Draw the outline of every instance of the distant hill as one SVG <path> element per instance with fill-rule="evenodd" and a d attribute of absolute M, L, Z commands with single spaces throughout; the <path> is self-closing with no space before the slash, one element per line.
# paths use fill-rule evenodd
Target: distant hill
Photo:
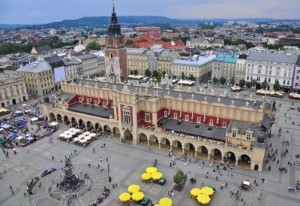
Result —
<path fill-rule="evenodd" d="M 162 24 L 183 25 L 200 24 L 208 21 L 216 23 L 222 23 L 231 20 L 237 21 L 240 20 L 249 21 L 259 23 L 265 23 L 283 20 L 285 19 L 278 19 L 258 18 L 222 19 L 221 18 L 217 19 L 172 19 L 167 17 L 159 16 L 118 16 L 118 20 L 121 25 L 147 25 Z M 0 28 L 8 29 L 25 28 L 56 28 L 67 27 L 65 28 L 74 27 L 86 27 L 84 26 L 93 27 L 100 27 L 107 26 L 110 21 L 110 16 L 102 16 L 98 17 L 85 17 L 77 19 L 71 20 L 66 20 L 44 24 L 34 25 L 28 25 L 6 24 L 0 24 Z M 285 20 L 288 21 L 298 21 L 296 20 Z"/>

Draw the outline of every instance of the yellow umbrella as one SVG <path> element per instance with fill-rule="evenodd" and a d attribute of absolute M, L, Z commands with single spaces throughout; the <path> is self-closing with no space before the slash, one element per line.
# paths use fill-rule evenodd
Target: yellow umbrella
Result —
<path fill-rule="evenodd" d="M 201 194 L 201 189 L 199 188 L 193 188 L 190 192 L 191 195 L 195 197 L 196 197 Z"/>
<path fill-rule="evenodd" d="M 155 167 L 148 167 L 147 169 L 146 167 L 146 172 L 151 174 L 157 172 L 157 168 Z"/>
<path fill-rule="evenodd" d="M 154 180 L 158 180 L 162 178 L 162 173 L 160 172 L 156 172 L 151 175 Z"/>
<path fill-rule="evenodd" d="M 214 190 L 210 187 L 206 187 L 208 186 L 201 188 L 201 193 L 206 195 L 210 195 L 209 196 L 214 194 Z"/>
<path fill-rule="evenodd" d="M 151 178 L 151 174 L 147 173 L 143 173 L 141 176 L 141 179 L 144 180 L 149 180 Z"/>
<path fill-rule="evenodd" d="M 125 192 L 119 195 L 119 197 L 120 201 L 125 202 L 129 201 L 131 197 L 129 193 Z"/>
<path fill-rule="evenodd" d="M 133 193 L 141 191 L 140 190 L 140 186 L 135 184 L 131 184 L 133 185 L 129 185 L 128 190 L 128 192 Z"/>
<path fill-rule="evenodd" d="M 172 200 L 170 198 L 164 197 L 165 198 L 161 198 L 159 202 L 159 205 L 164 206 L 172 206 Z"/>
<path fill-rule="evenodd" d="M 198 195 L 197 199 L 200 204 L 206 204 L 210 203 L 211 199 L 208 195 L 203 194 L 199 194 L 201 195 Z"/>
<path fill-rule="evenodd" d="M 139 201 L 143 200 L 144 198 L 144 193 L 142 192 L 135 192 L 134 194 L 133 192 L 132 198 L 133 200 L 138 202 Z"/>

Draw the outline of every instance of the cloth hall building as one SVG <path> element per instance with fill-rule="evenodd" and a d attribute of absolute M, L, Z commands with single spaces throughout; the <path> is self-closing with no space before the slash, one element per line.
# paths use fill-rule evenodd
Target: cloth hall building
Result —
<path fill-rule="evenodd" d="M 265 154 L 264 139 L 270 128 L 273 115 L 269 104 L 264 101 L 257 101 L 198 93 L 194 93 L 184 90 L 176 90 L 168 87 L 162 88 L 151 88 L 128 85 L 121 83 L 113 83 L 82 79 L 75 82 L 61 83 L 63 93 L 52 102 L 43 106 L 48 120 L 61 123 L 72 124 L 81 128 L 95 129 L 120 140 L 136 144 L 144 144 L 148 146 L 204 159 L 209 159 L 217 162 L 221 161 L 255 170 L 262 171 Z"/>

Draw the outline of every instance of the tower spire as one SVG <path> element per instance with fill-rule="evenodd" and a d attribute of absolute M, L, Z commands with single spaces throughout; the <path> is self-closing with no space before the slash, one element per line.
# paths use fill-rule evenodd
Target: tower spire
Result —
<path fill-rule="evenodd" d="M 113 6 L 113 13 L 115 13 L 115 4 L 114 0 L 112 0 Z"/>

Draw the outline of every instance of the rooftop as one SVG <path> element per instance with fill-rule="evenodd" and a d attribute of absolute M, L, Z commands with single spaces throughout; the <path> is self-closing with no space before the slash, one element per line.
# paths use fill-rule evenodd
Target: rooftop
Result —
<path fill-rule="evenodd" d="M 177 59 L 173 61 L 173 64 L 181 65 L 196 66 L 201 66 L 206 64 L 212 61 L 216 58 L 216 55 L 209 55 L 211 56 L 206 56 L 202 57 L 204 56 L 199 57 L 199 59 L 194 61 L 188 60 L 181 60 Z"/>
<path fill-rule="evenodd" d="M 237 54 L 219 54 L 221 55 L 217 55 L 216 59 L 214 59 L 214 61 L 228 63 L 236 64 L 238 56 Z"/>
<path fill-rule="evenodd" d="M 68 110 L 72 111 L 89 115 L 96 116 L 104 118 L 109 118 L 112 114 L 112 116 L 114 115 L 114 111 L 113 108 L 102 107 L 90 104 L 85 104 L 78 102 L 68 108 Z"/>
<path fill-rule="evenodd" d="M 146 50 L 145 48 L 127 48 L 127 54 L 144 54 Z"/>
<path fill-rule="evenodd" d="M 36 61 L 26 65 L 27 66 L 21 67 L 16 71 L 22 72 L 37 73 L 48 71 L 51 71 L 51 67 L 49 63 L 43 60 L 40 60 Z"/>
<path fill-rule="evenodd" d="M 24 77 L 18 76 L 19 75 L 5 74 L 0 74 L 0 85 L 8 84 L 13 83 L 19 81 L 23 81 L 25 80 Z"/>
<path fill-rule="evenodd" d="M 211 126 L 201 124 L 197 124 L 186 121 L 180 121 L 176 119 L 169 119 L 165 117 L 163 117 L 158 121 L 158 125 L 167 130 L 176 132 L 177 133 L 182 133 L 188 135 L 197 136 L 220 141 L 225 141 L 226 128 L 219 128 Z"/>
<path fill-rule="evenodd" d="M 258 124 L 247 122 L 239 121 L 235 120 L 231 120 L 227 128 L 227 132 L 232 130 L 233 129 L 238 129 L 238 133 L 241 134 L 246 134 L 246 131 L 249 129 L 253 131 L 253 133 L 254 137 L 255 135 L 256 137 L 260 130 L 260 125 Z"/>
<path fill-rule="evenodd" d="M 299 55 L 293 55 L 278 53 L 259 52 L 252 51 L 251 51 L 247 57 L 247 60 L 259 61 L 272 62 L 283 63 L 294 64 L 297 62 L 298 56 Z"/>
<path fill-rule="evenodd" d="M 231 105 L 237 107 L 248 107 L 257 110 L 260 108 L 261 103 L 258 101 L 249 101 L 244 99 L 240 99 L 229 97 L 215 96 L 210 94 L 196 93 L 189 92 L 185 90 L 183 91 L 175 90 L 169 89 L 171 90 L 167 90 L 165 86 L 164 87 L 156 88 L 151 87 L 147 88 L 147 91 L 150 95 L 153 94 L 161 96 L 173 96 L 171 97 L 178 98 L 181 94 L 181 98 L 186 99 L 192 99 L 192 95 L 194 95 L 194 99 L 203 102 L 205 101 L 209 103 L 209 104 L 214 103 L 218 103 L 230 106 Z M 124 84 L 120 83 L 103 82 L 99 81 L 91 80 L 81 79 L 74 82 L 78 84 L 79 82 L 83 85 L 87 85 L 93 86 L 97 85 L 97 87 L 102 88 L 107 88 L 113 90 L 115 86 L 116 91 L 122 91 L 124 87 Z M 136 93 L 137 94 L 141 93 L 145 93 L 146 88 L 143 88 L 139 86 L 131 85 L 127 85 L 128 90 L 132 93 Z"/>

